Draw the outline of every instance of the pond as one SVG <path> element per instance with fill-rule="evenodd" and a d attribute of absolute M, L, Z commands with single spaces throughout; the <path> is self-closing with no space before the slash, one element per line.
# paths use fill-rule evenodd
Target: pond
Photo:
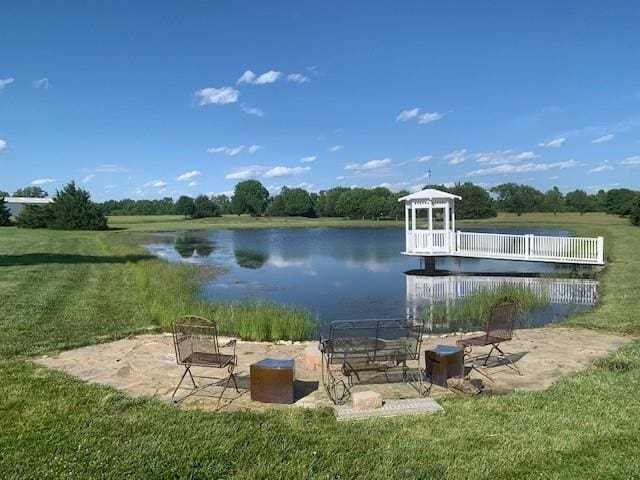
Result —
<path fill-rule="evenodd" d="M 536 297 L 547 297 L 548 301 L 538 301 L 526 316 L 526 326 L 538 326 L 559 320 L 573 313 L 591 308 L 596 300 L 596 282 L 592 280 L 553 280 L 557 266 L 542 263 L 454 258 L 437 258 L 436 268 L 449 271 L 455 275 L 432 277 L 404 274 L 419 267 L 419 258 L 400 255 L 404 245 L 404 229 L 325 228 L 302 229 L 256 229 L 179 232 L 153 235 L 144 246 L 156 255 L 173 262 L 184 262 L 215 266 L 220 273 L 202 284 L 205 297 L 212 300 L 239 301 L 262 299 L 284 304 L 301 305 L 318 314 L 323 323 L 332 320 L 416 316 L 430 319 L 430 328 L 435 332 L 476 329 L 482 326 L 480 318 L 461 323 L 447 319 L 457 313 L 451 306 L 467 301 L 480 293 L 514 287 L 533 291 Z M 543 235 L 569 235 L 559 230 L 498 228 L 473 230 L 500 233 L 531 233 Z M 466 272 L 484 272 L 486 276 L 467 276 Z M 509 276 L 504 276 L 504 272 L 514 272 Z"/>

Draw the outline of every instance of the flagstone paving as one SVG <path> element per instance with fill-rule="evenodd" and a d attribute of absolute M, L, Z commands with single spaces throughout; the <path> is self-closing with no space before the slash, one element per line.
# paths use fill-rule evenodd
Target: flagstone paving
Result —
<path fill-rule="evenodd" d="M 171 334 L 147 334 L 103 344 L 89 346 L 35 359 L 38 364 L 60 370 L 88 382 L 106 384 L 133 396 L 152 396 L 168 402 L 184 368 L 176 364 Z M 513 340 L 503 344 L 504 349 L 517 364 L 522 374 L 518 375 L 514 370 L 494 360 L 490 361 L 486 370 L 492 380 L 471 370 L 470 377 L 484 383 L 486 391 L 505 392 L 521 389 L 545 389 L 555 381 L 573 372 L 585 368 L 595 359 L 615 350 L 633 339 L 589 330 L 560 327 L 516 330 Z M 308 407 L 331 406 L 330 402 L 321 385 L 321 365 L 317 342 L 290 342 L 268 343 L 239 341 L 237 348 L 239 364 L 236 370 L 240 392 L 228 387 L 220 404 L 223 410 L 262 410 L 276 408 L 291 408 L 286 405 L 265 404 L 251 400 L 249 390 L 249 365 L 266 357 L 279 358 L 294 358 L 296 362 L 296 406 Z M 354 390 L 371 390 L 381 393 L 384 399 L 416 398 L 416 390 L 400 382 L 357 385 Z M 180 408 L 216 409 L 218 388 L 210 387 L 180 403 Z M 454 345 L 458 336 L 424 338 L 423 351 L 438 344 Z M 434 386 L 430 395 L 436 399 L 455 394 L 444 388 Z M 225 373 L 216 369 L 194 368 L 193 373 L 212 376 Z M 489 349 L 478 349 L 477 353 L 485 352 Z"/>

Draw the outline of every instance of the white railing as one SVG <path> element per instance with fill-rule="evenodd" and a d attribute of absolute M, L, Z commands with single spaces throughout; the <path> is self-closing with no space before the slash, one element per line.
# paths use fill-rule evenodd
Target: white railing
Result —
<path fill-rule="evenodd" d="M 406 275 L 407 296 L 436 301 L 455 300 L 463 298 L 481 289 L 497 290 L 501 285 L 514 285 L 525 286 L 548 299 L 552 303 L 571 303 L 587 305 L 594 305 L 597 300 L 598 281 L 594 280 L 509 277 L 483 276 L 451 276 L 439 277 Z"/>
<path fill-rule="evenodd" d="M 406 253 L 419 255 L 439 254 L 483 258 L 523 260 L 565 263 L 604 264 L 604 251 L 603 238 L 538 236 L 529 234 L 523 235 L 468 232 L 457 232 L 442 230 L 406 230 Z"/>

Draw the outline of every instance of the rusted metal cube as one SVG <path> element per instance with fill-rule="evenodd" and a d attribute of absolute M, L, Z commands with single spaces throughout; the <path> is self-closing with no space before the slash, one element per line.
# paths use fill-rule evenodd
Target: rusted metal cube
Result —
<path fill-rule="evenodd" d="M 277 359 L 267 358 L 250 365 L 251 399 L 257 401 L 268 403 L 290 404 L 294 402 L 295 364 L 294 359 Z"/>
<path fill-rule="evenodd" d="M 458 377 L 462 377 L 464 373 L 464 349 L 460 346 L 439 345 L 425 352 L 426 372 L 431 375 L 432 383 L 447 388 L 447 379 Z"/>

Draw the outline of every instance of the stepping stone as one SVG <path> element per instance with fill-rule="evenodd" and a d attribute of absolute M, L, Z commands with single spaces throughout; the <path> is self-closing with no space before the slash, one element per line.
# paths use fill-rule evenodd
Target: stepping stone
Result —
<path fill-rule="evenodd" d="M 385 402 L 382 407 L 374 410 L 360 411 L 355 411 L 351 405 L 337 405 L 333 407 L 338 420 L 355 420 L 379 417 L 391 417 L 414 414 L 428 414 L 443 411 L 442 407 L 432 398 L 414 398 L 410 399 L 390 399 Z"/>

